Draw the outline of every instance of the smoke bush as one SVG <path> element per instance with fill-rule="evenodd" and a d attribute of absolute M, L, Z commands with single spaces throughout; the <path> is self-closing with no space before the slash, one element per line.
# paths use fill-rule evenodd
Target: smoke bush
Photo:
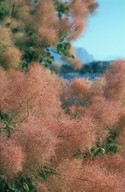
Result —
<path fill-rule="evenodd" d="M 12 70 L 6 71 L 0 70 L 1 77 L 0 80 L 0 116 L 1 138 L 1 169 L 2 173 L 6 179 L 13 179 L 20 174 L 23 177 L 27 177 L 33 180 L 37 178 L 36 187 L 39 191 L 76 191 L 81 191 L 90 192 L 94 190 L 97 192 L 105 191 L 124 192 L 125 186 L 124 151 L 124 129 L 125 125 L 124 116 L 123 91 L 122 97 L 118 97 L 117 101 L 112 98 L 107 97 L 108 93 L 108 83 L 107 78 L 100 90 L 100 84 L 96 80 L 94 84 L 89 81 L 77 79 L 70 83 L 66 82 L 55 75 L 47 71 L 37 63 L 33 63 L 28 72 L 21 72 Z M 68 102 L 62 109 L 62 103 L 68 99 L 72 100 L 76 97 L 80 104 L 69 105 Z M 120 63 L 116 62 L 104 76 L 106 79 L 112 69 Z M 46 181 L 41 181 L 40 176 L 41 171 L 44 178 L 46 178 Z M 96 87 L 100 94 L 95 91 Z M 122 75 L 122 71 L 117 72 Z M 45 169 L 45 164 L 48 168 Z M 119 65 L 125 65 L 123 63 Z"/>
<path fill-rule="evenodd" d="M 89 161 L 83 164 L 82 161 L 78 160 L 72 160 L 66 159 L 65 161 L 61 162 L 57 168 L 56 172 L 60 173 L 58 177 L 53 176 L 48 179 L 48 183 L 47 184 L 51 190 L 52 191 L 66 191 L 71 192 L 69 191 L 74 191 L 96 192 L 100 192 L 104 191 L 106 192 L 110 191 L 117 192 L 124 192 L 125 186 L 125 182 L 123 178 L 118 174 L 112 173 L 107 170 L 106 169 L 101 167 L 97 164 L 99 162 L 93 162 Z"/>
<path fill-rule="evenodd" d="M 60 78 L 53 73 L 41 66 L 42 63 L 52 63 L 52 58 L 49 52 L 51 47 L 64 57 L 70 56 L 71 59 L 72 50 L 69 41 L 75 39 L 85 30 L 87 19 L 89 14 L 93 14 L 97 4 L 94 0 L 71 0 L 67 2 L 58 0 L 41 0 L 37 1 L 21 0 L 17 1 L 9 0 L 5 0 L 1 3 L 8 9 L 8 15 L 4 18 L 2 18 L 0 30 L 0 132 L 0 191 L 7 191 L 72 192 L 125 192 L 125 90 L 125 61 L 120 60 L 113 62 L 108 71 L 100 78 L 92 82 L 87 79 L 76 79 L 71 82 L 68 82 Z M 81 67 L 76 57 L 73 63 L 74 66 Z M 24 69 L 19 71 L 20 68 Z"/>
<path fill-rule="evenodd" d="M 23 170 L 23 163 L 25 159 L 25 156 L 23 152 L 21 147 L 16 144 L 14 140 L 10 139 L 6 141 L 1 142 L 3 141 L 0 142 L 0 172 L 8 178 L 11 179 L 17 175 L 17 174 Z"/>

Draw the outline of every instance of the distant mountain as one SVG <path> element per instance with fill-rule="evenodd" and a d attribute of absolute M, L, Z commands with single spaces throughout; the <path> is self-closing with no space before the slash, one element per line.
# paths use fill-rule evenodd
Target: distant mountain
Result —
<path fill-rule="evenodd" d="M 80 60 L 82 64 L 87 64 L 92 62 L 95 61 L 95 60 L 93 56 L 94 55 L 89 54 L 85 48 L 78 47 L 74 47 L 76 54 L 76 55 Z M 59 54 L 51 52 L 51 55 L 54 57 L 56 61 L 62 65 L 69 64 L 64 60 L 63 60 L 61 56 Z"/>
<path fill-rule="evenodd" d="M 87 64 L 92 62 L 95 61 L 94 57 L 92 57 L 94 56 L 87 52 L 87 50 L 85 48 L 77 47 L 75 48 L 77 57 L 81 60 L 82 64 Z"/>

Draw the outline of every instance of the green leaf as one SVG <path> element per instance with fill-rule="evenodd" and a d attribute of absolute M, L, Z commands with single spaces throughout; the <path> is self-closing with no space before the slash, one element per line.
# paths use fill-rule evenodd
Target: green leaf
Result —
<path fill-rule="evenodd" d="M 92 147 L 91 152 L 92 156 L 102 155 L 106 153 L 105 149 L 104 148 L 95 146 L 96 147 Z"/>
<path fill-rule="evenodd" d="M 11 29 L 12 33 L 16 33 L 20 31 L 19 30 L 18 28 L 13 28 Z"/>
<path fill-rule="evenodd" d="M 115 143 L 108 143 L 106 146 L 106 150 L 109 154 L 109 152 L 112 153 L 116 153 L 119 149 L 119 145 L 118 145 Z"/>
<path fill-rule="evenodd" d="M 0 113 L 0 117 L 3 122 L 8 125 L 10 122 L 10 120 L 9 115 L 5 114 L 7 113 L 1 112 Z"/>
<path fill-rule="evenodd" d="M 30 26 L 26 26 L 25 28 L 25 32 L 26 32 L 28 36 L 33 36 L 31 35 L 35 34 L 35 30 Z"/>
<path fill-rule="evenodd" d="M 15 192 L 17 192 L 18 188 L 17 190 L 17 187 L 15 183 L 6 183 L 8 184 L 8 188 L 14 191 Z"/>
<path fill-rule="evenodd" d="M 23 184 L 23 188 L 25 192 L 29 192 L 30 191 L 29 188 L 28 184 L 25 182 Z"/>
<path fill-rule="evenodd" d="M 3 5 L 0 5 L 0 20 L 4 20 L 7 16 L 9 12 L 8 13 L 8 9 Z"/>
<path fill-rule="evenodd" d="M 69 53 L 71 47 L 70 43 L 66 42 L 62 42 L 58 44 L 57 47 L 57 53 L 58 53 L 63 56 L 69 56 L 70 55 L 71 56 Z"/>
<path fill-rule="evenodd" d="M 63 16 L 63 15 L 67 13 L 68 10 L 69 12 L 69 8 L 67 4 L 66 3 L 64 4 L 57 1 L 55 4 L 56 9 L 58 13 L 58 17 L 61 19 Z"/>

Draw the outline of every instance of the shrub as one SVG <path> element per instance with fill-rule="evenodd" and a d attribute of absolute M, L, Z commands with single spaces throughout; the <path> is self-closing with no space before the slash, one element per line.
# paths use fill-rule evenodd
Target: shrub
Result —
<path fill-rule="evenodd" d="M 76 39 L 85 28 L 86 22 L 89 14 L 92 14 L 98 4 L 93 0 L 79 1 L 72 0 L 68 2 L 49 0 L 35 1 L 21 0 L 17 1 L 9 0 L 1 0 L 2 4 L 9 10 L 9 16 L 2 19 L 0 30 L 0 70 L 0 153 L 1 160 L 0 163 L 0 190 L 13 192 L 18 191 L 34 192 L 38 191 L 67 192 L 75 191 L 94 192 L 125 192 L 125 164 L 124 157 L 125 115 L 125 104 L 124 100 L 125 96 L 125 63 L 123 60 L 114 62 L 108 71 L 99 79 L 93 82 L 86 80 L 76 79 L 72 82 L 68 82 L 60 78 L 53 73 L 41 66 L 41 62 L 48 67 L 48 63 L 52 64 L 54 60 L 49 51 L 51 48 L 58 53 L 65 57 L 71 57 L 70 48 L 71 50 L 70 40 Z M 24 65 L 22 71 L 14 69 L 20 68 L 20 64 Z"/>
<path fill-rule="evenodd" d="M 27 186 L 28 190 L 47 191 L 82 191 L 89 192 L 95 190 L 95 192 L 107 191 L 120 192 L 124 192 L 125 186 L 124 146 L 124 129 L 125 125 L 124 116 L 124 111 L 123 97 L 119 97 L 115 100 L 105 95 L 105 91 L 108 86 L 107 82 L 102 86 L 100 94 L 94 89 L 100 90 L 98 80 L 94 83 L 88 82 L 78 79 L 74 80 L 74 82 L 68 83 L 47 71 L 35 62 L 28 72 L 21 72 L 12 70 L 8 71 L 0 71 L 1 76 L 0 81 L 0 116 L 1 142 L 1 178 L 2 180 L 4 175 L 4 187 L 2 184 L 2 190 L 9 189 L 14 185 L 18 190 Z M 66 103 L 68 110 L 62 108 L 62 104 L 67 98 L 74 99 L 73 96 L 77 97 L 77 101 L 81 100 L 77 106 L 74 102 L 72 106 Z M 104 76 L 106 79 L 109 74 L 111 69 Z M 116 62 L 112 68 L 117 66 L 120 62 Z M 120 65 L 125 65 L 122 61 Z M 117 72 L 122 73 L 122 70 Z M 20 181 L 20 186 L 17 185 Z"/>

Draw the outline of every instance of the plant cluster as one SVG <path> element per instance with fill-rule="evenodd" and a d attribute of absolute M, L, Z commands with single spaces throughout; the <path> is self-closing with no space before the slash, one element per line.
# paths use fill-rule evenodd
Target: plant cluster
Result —
<path fill-rule="evenodd" d="M 66 82 L 43 68 L 37 63 L 30 67 L 29 72 L 18 72 L 14 70 L 4 71 L 1 68 L 0 75 L 0 118 L 1 142 L 0 140 L 1 156 L 0 168 L 1 174 L 1 191 L 8 190 L 12 192 L 19 191 L 53 191 L 51 192 L 62 191 L 73 192 L 80 191 L 90 192 L 92 191 L 99 192 L 103 191 L 106 192 L 110 191 L 115 192 L 124 192 L 125 188 L 125 159 L 124 148 L 125 142 L 124 138 L 125 134 L 125 104 L 124 100 L 125 96 L 125 61 L 116 61 L 104 75 L 93 82 L 82 79 L 76 79 L 70 83 Z"/>
<path fill-rule="evenodd" d="M 48 66 L 51 60 L 50 47 L 55 46 L 54 48 L 60 54 L 66 57 L 72 53 L 69 41 L 78 37 L 84 27 L 88 14 L 92 13 L 97 5 L 94 0 L 73 0 L 69 1 L 45 0 L 34 0 L 30 1 L 26 0 L 0 0 L 0 94 L 0 191 L 5 192 L 103 192 L 125 192 L 125 98 L 125 61 L 120 60 L 113 63 L 108 70 L 102 77 L 92 81 L 85 79 L 76 79 L 71 82 L 68 82 L 60 78 L 39 64 L 42 63 Z M 29 67 L 27 71 L 16 70 Z"/>
<path fill-rule="evenodd" d="M 89 14 L 93 13 L 97 5 L 97 3 L 93 0 L 88 0 L 84 1 L 80 0 L 76 2 L 76 0 L 65 1 L 55 0 L 0 0 L 0 65 L 7 69 L 11 68 L 27 70 L 32 62 L 38 62 L 46 67 L 51 69 L 54 63 L 54 59 L 51 53 L 53 51 L 59 54 L 63 57 L 69 57 L 73 59 L 72 55 L 70 54 L 70 50 L 71 46 L 70 41 L 76 39 L 81 33 L 85 28 L 85 24 Z M 15 55 L 15 57 L 12 56 Z"/>

